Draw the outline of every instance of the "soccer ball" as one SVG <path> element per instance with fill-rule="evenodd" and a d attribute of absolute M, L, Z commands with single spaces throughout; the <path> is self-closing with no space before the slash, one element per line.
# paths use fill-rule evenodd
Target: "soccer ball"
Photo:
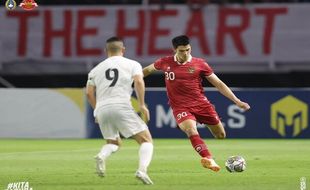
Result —
<path fill-rule="evenodd" d="M 225 163 L 226 169 L 230 172 L 243 172 L 246 168 L 246 163 L 245 159 L 241 156 L 232 156 L 228 158 Z"/>

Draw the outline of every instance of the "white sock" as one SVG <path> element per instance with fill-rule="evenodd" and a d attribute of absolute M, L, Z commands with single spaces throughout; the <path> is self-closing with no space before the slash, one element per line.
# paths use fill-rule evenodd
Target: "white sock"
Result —
<path fill-rule="evenodd" d="M 139 168 L 138 170 L 146 173 L 147 171 L 147 169 L 152 159 L 153 151 L 153 144 L 148 142 L 147 142 L 140 144 L 139 155 Z"/>
<path fill-rule="evenodd" d="M 100 158 L 104 160 L 110 156 L 110 155 L 118 150 L 119 146 L 118 146 L 114 144 L 105 144 L 101 149 L 101 150 L 98 155 Z"/>

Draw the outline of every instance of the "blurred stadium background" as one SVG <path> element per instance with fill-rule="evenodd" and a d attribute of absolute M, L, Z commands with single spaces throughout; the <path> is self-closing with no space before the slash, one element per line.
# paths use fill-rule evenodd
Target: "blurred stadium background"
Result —
<path fill-rule="evenodd" d="M 38 7 L 27 12 L 18 6 L 21 2 L 16 0 L 16 8 L 10 11 L 5 5 L 7 1 L 1 1 L 0 18 L 0 137 L 2 165 L 10 175 L 0 174 L 0 188 L 6 188 L 6 184 L 19 180 L 15 176 L 15 170 L 10 173 L 10 169 L 18 160 L 20 149 L 13 144 L 19 143 L 18 139 L 79 139 L 100 138 L 101 134 L 92 117 L 92 111 L 84 96 L 84 89 L 88 72 L 105 57 L 103 48 L 105 40 L 109 37 L 116 35 L 123 38 L 127 47 L 125 55 L 140 62 L 144 67 L 158 58 L 172 53 L 170 39 L 177 35 L 186 34 L 192 38 L 192 55 L 205 58 L 214 69 L 217 75 L 243 99 L 250 103 L 252 110 L 244 113 L 218 93 L 205 81 L 206 94 L 215 105 L 223 120 L 229 138 L 233 139 L 266 138 L 285 139 L 283 146 L 294 139 L 303 139 L 299 145 L 307 144 L 310 136 L 309 121 L 310 87 L 310 0 L 304 0 L 217 0 L 83 0 L 73 1 L 51 0 L 37 0 Z M 158 73 L 145 79 L 147 88 L 146 101 L 151 112 L 151 119 L 149 126 L 154 138 L 179 138 L 184 139 L 185 135 L 178 131 L 166 98 L 162 74 Z M 310 173 L 309 169 L 300 171 L 295 177 L 301 177 Z M 212 138 L 208 131 L 199 128 L 203 137 Z M 137 101 L 133 95 L 132 102 L 136 109 Z M 101 140 L 91 152 L 96 152 Z M 268 189 L 267 186 L 256 186 L 261 189 Z M 291 189 L 295 184 L 289 184 L 287 189 Z M 242 189 L 242 183 L 235 188 Z M 67 186 L 73 190 L 79 187 Z M 299 180 L 295 180 L 298 190 Z M 246 140 L 234 142 L 246 143 Z M 50 189 L 42 185 L 41 189 Z M 88 144 L 95 145 L 92 140 Z M 285 189 L 284 185 L 278 189 Z M 33 141 L 28 145 L 33 146 Z M 224 156 L 230 155 L 219 153 Z"/>
<path fill-rule="evenodd" d="M 91 111 L 82 93 L 87 79 L 87 73 L 105 57 L 103 48 L 105 40 L 111 36 L 117 35 L 123 38 L 127 47 L 126 56 L 138 60 L 144 67 L 158 58 L 172 53 L 171 38 L 177 35 L 186 34 L 191 36 L 194 56 L 205 58 L 222 80 L 231 87 L 253 106 L 251 112 L 243 114 L 229 102 L 220 96 L 211 88 L 207 88 L 207 94 L 217 107 L 232 137 L 276 137 L 301 138 L 309 137 L 308 116 L 310 77 L 310 24 L 308 20 L 310 4 L 303 1 L 212 1 L 204 0 L 170 1 L 151 0 L 147 1 L 98 1 L 87 0 L 83 1 L 35 1 L 40 6 L 30 11 L 25 11 L 16 3 L 17 7 L 9 12 L 3 5 L 0 14 L 0 40 L 0 60 L 1 112 L 2 118 L 0 122 L 1 130 L 0 137 L 99 137 L 100 133 L 96 127 L 89 127 L 92 123 Z M 150 127 L 154 129 L 154 137 L 184 137 L 173 130 L 175 123 L 167 104 L 163 76 L 159 73 L 145 78 L 148 90 L 146 99 L 152 112 Z M 206 88 L 211 86 L 205 82 Z M 152 89 L 157 86 L 162 89 Z M 271 106 L 276 103 L 272 111 Z M 61 129 L 61 133 L 56 132 Z"/>

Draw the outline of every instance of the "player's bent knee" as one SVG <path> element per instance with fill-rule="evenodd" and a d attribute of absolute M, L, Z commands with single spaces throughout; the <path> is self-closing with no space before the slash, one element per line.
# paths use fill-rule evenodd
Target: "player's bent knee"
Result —
<path fill-rule="evenodd" d="M 216 136 L 217 139 L 225 139 L 226 138 L 226 134 L 224 133 L 218 133 Z"/>
<path fill-rule="evenodd" d="M 152 143 L 152 138 L 146 137 L 142 138 L 141 137 L 140 144 L 145 143 Z"/>
<path fill-rule="evenodd" d="M 152 137 L 148 130 L 144 130 L 146 131 L 143 131 L 137 134 L 132 136 L 139 144 L 146 143 L 144 142 L 152 143 Z"/>
<path fill-rule="evenodd" d="M 189 137 L 193 135 L 197 135 L 198 133 L 197 129 L 195 128 L 181 128 L 182 131 Z"/>
<path fill-rule="evenodd" d="M 119 147 L 121 146 L 121 140 L 119 139 L 115 140 L 107 140 L 107 144 L 111 144 L 115 145 Z"/>

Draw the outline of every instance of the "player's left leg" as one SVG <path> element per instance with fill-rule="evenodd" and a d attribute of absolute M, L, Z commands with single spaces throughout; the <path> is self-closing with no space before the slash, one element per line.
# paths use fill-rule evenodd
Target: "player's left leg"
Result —
<path fill-rule="evenodd" d="M 226 138 L 226 133 L 224 128 L 220 120 L 219 123 L 215 125 L 206 125 L 209 129 L 213 136 L 218 139 L 222 139 Z"/>
<path fill-rule="evenodd" d="M 107 143 L 103 145 L 99 153 L 95 156 L 96 164 L 96 170 L 98 175 L 101 176 L 105 176 L 106 169 L 105 165 L 105 161 L 110 155 L 118 150 L 121 143 L 121 141 L 119 133 L 117 129 L 118 128 L 115 128 L 113 124 L 114 120 L 109 119 L 115 117 L 115 114 L 118 113 L 118 110 L 112 107 L 110 108 L 104 108 L 100 109 L 97 113 L 97 118 L 99 126 L 103 136 Z"/>
<path fill-rule="evenodd" d="M 152 138 L 150 133 L 148 129 L 146 129 L 132 136 L 137 142 L 139 145 L 140 143 L 139 154 L 139 167 L 135 175 L 140 180 L 145 184 L 148 185 L 152 185 L 153 183 L 147 173 L 147 169 L 150 164 L 151 160 L 152 160 L 153 150 Z"/>
<path fill-rule="evenodd" d="M 122 139 L 118 138 L 115 140 L 109 139 L 105 140 L 107 141 L 107 144 L 103 145 L 103 146 L 100 151 L 95 157 L 96 163 L 96 171 L 99 176 L 104 177 L 105 175 L 106 168 L 105 161 L 110 155 L 118 150 Z"/>

